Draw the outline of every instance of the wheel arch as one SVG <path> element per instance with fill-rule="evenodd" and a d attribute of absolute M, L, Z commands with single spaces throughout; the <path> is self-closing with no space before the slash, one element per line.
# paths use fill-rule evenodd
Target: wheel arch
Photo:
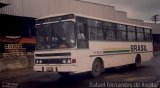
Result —
<path fill-rule="evenodd" d="M 101 63 L 104 69 L 104 62 L 102 58 L 103 57 L 97 57 L 93 60 L 92 65 L 95 60 L 99 60 Z"/>
<path fill-rule="evenodd" d="M 135 61 L 133 67 L 135 68 L 139 68 L 141 66 L 142 58 L 141 60 L 141 55 L 139 54 L 137 54 L 135 58 Z"/>
<path fill-rule="evenodd" d="M 100 76 L 103 71 L 104 73 L 104 63 L 102 58 L 100 57 L 95 57 L 93 60 L 92 64 L 92 68 L 90 72 L 90 73 L 92 77 L 96 77 Z"/>
<path fill-rule="evenodd" d="M 142 61 L 141 54 L 137 53 L 139 54 L 136 54 L 135 60 L 136 62 L 136 59 L 141 59 Z"/>

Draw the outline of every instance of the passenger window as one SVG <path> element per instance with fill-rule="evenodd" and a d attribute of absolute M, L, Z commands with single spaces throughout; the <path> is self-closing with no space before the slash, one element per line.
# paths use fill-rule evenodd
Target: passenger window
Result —
<path fill-rule="evenodd" d="M 128 33 L 128 40 L 131 41 L 135 41 L 136 39 L 136 34 L 135 27 L 133 26 L 129 26 L 127 27 Z"/>

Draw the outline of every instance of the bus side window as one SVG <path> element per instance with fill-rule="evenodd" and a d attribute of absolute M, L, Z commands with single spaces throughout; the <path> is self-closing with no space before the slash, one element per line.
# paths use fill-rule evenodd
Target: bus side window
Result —
<path fill-rule="evenodd" d="M 127 26 L 128 34 L 128 40 L 131 41 L 136 41 L 136 31 L 134 26 Z"/>
<path fill-rule="evenodd" d="M 136 28 L 137 36 L 137 41 L 144 41 L 144 29 L 142 27 L 138 27 Z"/>
<path fill-rule="evenodd" d="M 145 28 L 144 33 L 145 41 L 151 41 L 152 40 L 151 35 L 152 37 L 151 29 Z"/>
<path fill-rule="evenodd" d="M 77 22 L 77 47 L 80 48 L 88 48 L 88 41 L 87 37 L 88 31 L 87 33 L 87 28 L 84 23 L 80 22 Z"/>

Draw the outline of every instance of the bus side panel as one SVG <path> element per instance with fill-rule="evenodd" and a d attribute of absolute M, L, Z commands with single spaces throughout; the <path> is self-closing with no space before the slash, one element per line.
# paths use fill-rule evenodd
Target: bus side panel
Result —
<path fill-rule="evenodd" d="M 103 59 L 105 64 L 104 65 L 105 68 L 107 68 L 119 66 L 130 64 L 134 63 L 134 58 L 132 57 L 135 57 L 135 54 L 123 54 L 121 55 L 109 55 L 104 57 Z"/>
<path fill-rule="evenodd" d="M 88 49 L 78 49 L 77 52 L 77 73 L 86 72 L 91 70 L 91 68 L 92 58 L 89 56 L 91 51 Z"/>
<path fill-rule="evenodd" d="M 150 60 L 153 56 L 153 51 L 152 53 L 153 49 L 152 44 L 151 42 L 114 42 L 110 41 L 106 42 L 100 41 L 90 41 L 90 51 L 92 52 L 96 52 L 94 51 L 98 52 L 98 51 L 103 53 L 99 56 L 103 59 L 104 63 L 104 67 L 107 68 L 112 67 L 125 65 L 129 64 L 133 64 L 135 61 L 136 55 L 139 54 L 141 55 L 142 62 L 145 61 L 146 61 Z M 146 49 L 143 50 L 147 50 L 148 51 L 141 51 L 143 48 L 140 47 L 140 49 L 137 48 L 138 46 L 139 45 L 145 46 Z M 97 55 L 96 57 L 96 54 L 92 53 L 91 54 L 95 57 L 93 58 L 100 57 Z M 136 48 L 132 50 L 131 46 L 135 46 Z"/>

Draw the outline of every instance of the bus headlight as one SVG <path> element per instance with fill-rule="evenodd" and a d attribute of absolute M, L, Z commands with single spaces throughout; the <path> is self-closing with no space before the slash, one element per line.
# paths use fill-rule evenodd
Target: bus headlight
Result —
<path fill-rule="evenodd" d="M 68 58 L 67 63 L 70 64 L 71 62 L 70 58 L 69 60 Z"/>
<path fill-rule="evenodd" d="M 42 64 L 42 60 L 35 60 L 35 63 L 38 64 Z"/>
<path fill-rule="evenodd" d="M 70 64 L 71 63 L 71 59 L 63 59 L 62 62 L 64 64 Z"/>
<path fill-rule="evenodd" d="M 38 64 L 39 62 L 40 61 L 36 60 L 35 63 Z"/>
<path fill-rule="evenodd" d="M 42 60 L 39 60 L 39 64 L 42 64 Z"/>
<path fill-rule="evenodd" d="M 65 64 L 67 61 L 66 59 L 62 59 L 64 60 L 61 62 Z"/>

